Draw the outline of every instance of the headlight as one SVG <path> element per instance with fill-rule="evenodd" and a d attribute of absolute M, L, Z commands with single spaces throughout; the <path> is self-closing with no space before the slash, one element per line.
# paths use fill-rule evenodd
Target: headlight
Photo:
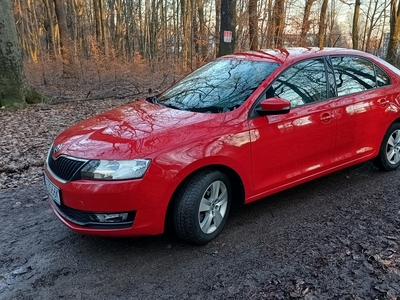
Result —
<path fill-rule="evenodd" d="M 136 159 L 134 160 L 92 160 L 87 163 L 81 171 L 82 179 L 101 180 L 119 180 L 139 178 L 143 177 L 151 161 L 147 159 Z"/>

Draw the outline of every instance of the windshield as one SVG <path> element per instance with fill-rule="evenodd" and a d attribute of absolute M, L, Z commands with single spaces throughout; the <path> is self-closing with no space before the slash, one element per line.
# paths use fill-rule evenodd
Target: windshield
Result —
<path fill-rule="evenodd" d="M 220 113 L 233 110 L 240 106 L 263 81 L 278 67 L 278 63 L 270 62 L 235 60 L 229 60 L 225 59 L 212 62 L 198 69 L 159 96 L 152 99 L 152 102 L 177 109 L 209 113 Z"/>

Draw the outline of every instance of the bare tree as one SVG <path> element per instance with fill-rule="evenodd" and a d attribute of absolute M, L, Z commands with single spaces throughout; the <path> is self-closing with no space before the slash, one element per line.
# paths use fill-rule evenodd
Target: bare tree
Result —
<path fill-rule="evenodd" d="M 365 23 L 365 27 L 363 39 L 363 47 L 365 52 L 370 52 L 370 50 L 378 47 L 378 45 L 372 45 L 371 37 L 374 30 L 379 26 L 379 22 L 385 23 L 385 14 L 387 6 L 386 0 L 383 4 L 381 0 L 370 0 L 368 11 L 371 12 L 367 14 L 367 19 Z M 369 23 L 368 21 L 369 18 Z"/>
<path fill-rule="evenodd" d="M 198 50 L 198 54 L 204 62 L 206 60 L 208 56 L 207 41 L 206 28 L 204 12 L 204 7 L 203 0 L 197 0 L 197 9 L 199 21 L 199 28 L 197 36 L 198 36 L 197 40 L 199 45 Z"/>
<path fill-rule="evenodd" d="M 267 46 L 268 48 L 272 48 L 274 45 L 274 38 L 275 28 L 273 20 L 273 0 L 268 0 L 268 4 L 267 9 L 268 13 L 268 17 L 267 36 Z"/>
<path fill-rule="evenodd" d="M 28 103 L 37 103 L 43 100 L 43 96 L 37 93 L 29 84 L 26 78 L 20 49 L 12 9 L 11 0 L 0 0 L 0 10 L 2 13 L 0 16 L 0 106 L 3 107 L 12 108 L 21 107 Z"/>
<path fill-rule="evenodd" d="M 318 40 L 318 45 L 321 49 L 324 45 L 326 32 L 325 27 L 326 29 L 325 23 L 327 10 L 328 4 L 328 0 L 323 0 L 323 2 L 321 8 L 319 23 Z"/>
<path fill-rule="evenodd" d="M 311 8 L 315 0 L 306 0 L 305 8 L 304 9 L 303 20 L 302 24 L 301 29 L 300 39 L 299 46 L 307 46 L 307 34 L 310 26 L 310 22 L 309 20 Z"/>
<path fill-rule="evenodd" d="M 353 49 L 358 49 L 359 34 L 358 25 L 360 10 L 361 0 L 355 0 L 355 5 L 353 17 L 352 37 Z"/>
<path fill-rule="evenodd" d="M 236 15 L 236 0 L 222 0 L 221 3 L 221 16 L 220 20 L 221 24 L 220 29 L 220 41 L 218 55 L 219 56 L 230 54 L 234 52 L 235 40 Z"/>
<path fill-rule="evenodd" d="M 397 62 L 397 52 L 399 43 L 400 33 L 400 3 L 396 0 L 391 0 L 390 21 L 390 33 L 389 38 L 388 49 L 386 59 L 389 63 L 396 64 Z"/>
<path fill-rule="evenodd" d="M 257 50 L 259 46 L 258 45 L 258 21 L 257 4 L 257 0 L 249 0 L 248 8 L 249 16 L 249 28 L 250 46 L 250 50 Z"/>
<path fill-rule="evenodd" d="M 67 21 L 64 6 L 63 0 L 54 0 L 55 10 L 57 18 L 61 42 L 61 51 L 63 66 L 63 76 L 68 77 L 74 77 L 76 74 L 75 62 L 73 50 L 73 43 L 67 25 Z"/>
<path fill-rule="evenodd" d="M 275 2 L 273 10 L 273 15 L 274 35 L 274 47 L 279 48 L 283 47 L 283 33 L 285 22 L 285 17 L 284 19 L 285 14 L 284 10 L 285 0 L 275 0 Z"/>
<path fill-rule="evenodd" d="M 221 0 L 215 0 L 215 32 L 214 36 L 215 44 L 215 56 L 218 56 L 219 47 L 220 41 L 220 37 L 221 19 Z"/>
<path fill-rule="evenodd" d="M 274 0 L 128 0 L 13 0 L 15 6 L 14 15 L 24 59 L 34 61 L 49 58 L 58 58 L 62 55 L 66 75 L 73 76 L 72 72 L 78 70 L 69 64 L 78 62 L 77 55 L 83 59 L 91 60 L 99 66 L 103 66 L 102 59 L 107 58 L 119 63 L 124 61 L 146 63 L 151 68 L 172 68 L 181 73 L 198 67 L 204 62 L 217 56 L 235 51 L 263 48 L 278 48 L 289 45 L 307 45 L 352 47 L 342 33 L 344 29 L 338 22 L 339 2 L 349 5 L 352 11 L 353 22 L 349 19 L 350 27 L 353 23 L 353 47 L 376 53 L 383 40 L 383 35 L 389 26 L 389 9 L 384 9 L 392 0 L 298 0 L 294 1 Z M 312 41 L 308 39 L 310 33 L 315 34 L 316 39 Z M 317 1 L 319 8 L 315 8 Z"/>

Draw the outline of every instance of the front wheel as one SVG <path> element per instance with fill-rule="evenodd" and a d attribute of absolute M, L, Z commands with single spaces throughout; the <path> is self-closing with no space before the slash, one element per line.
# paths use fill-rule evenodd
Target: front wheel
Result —
<path fill-rule="evenodd" d="M 400 165 L 400 123 L 393 123 L 389 128 L 386 133 L 382 142 L 378 156 L 374 161 L 375 166 L 379 168 L 380 170 L 389 171 L 397 169 Z"/>
<path fill-rule="evenodd" d="M 197 244 L 206 244 L 218 236 L 224 227 L 227 220 L 231 204 L 231 186 L 228 177 L 222 172 L 215 170 L 205 170 L 197 173 L 190 177 L 177 193 L 174 209 L 174 224 L 177 235 L 185 241 Z"/>

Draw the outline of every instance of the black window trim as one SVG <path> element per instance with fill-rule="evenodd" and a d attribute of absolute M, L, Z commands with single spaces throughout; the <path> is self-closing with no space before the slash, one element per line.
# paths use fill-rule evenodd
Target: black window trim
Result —
<path fill-rule="evenodd" d="M 360 55 L 350 54 L 336 54 L 332 55 L 317 56 L 312 58 L 306 58 L 297 62 L 294 64 L 290 65 L 279 73 L 276 77 L 263 91 L 257 99 L 253 104 L 249 111 L 248 118 L 249 120 L 255 118 L 262 117 L 255 111 L 261 101 L 264 100 L 263 97 L 265 93 L 271 86 L 279 77 L 283 73 L 291 67 L 308 60 L 317 59 L 322 58 L 324 62 L 325 68 L 326 84 L 327 92 L 327 98 L 319 101 L 308 103 L 290 108 L 293 109 L 303 107 L 307 105 L 311 105 L 319 102 L 331 100 L 336 98 L 343 97 L 350 95 L 354 95 L 360 93 L 374 90 L 387 87 L 392 85 L 392 81 L 390 77 L 387 72 L 376 63 L 370 59 L 366 57 Z M 375 81 L 375 87 L 370 89 L 349 94 L 338 96 L 336 78 L 335 73 L 331 59 L 333 57 L 348 57 L 359 58 L 365 60 L 373 64 L 374 69 Z M 388 78 L 389 82 L 387 85 L 381 86 L 378 85 L 377 76 L 377 68 L 383 72 Z M 333 96 L 329 87 L 329 71 L 333 73 L 334 79 L 334 85 L 333 89 L 335 94 Z"/>
<path fill-rule="evenodd" d="M 373 61 L 370 59 L 366 57 L 360 55 L 350 54 L 336 54 L 334 55 L 330 55 L 326 57 L 329 61 L 332 68 L 332 71 L 334 75 L 336 75 L 335 74 L 331 58 L 336 57 L 348 57 L 359 58 L 367 61 L 372 64 L 374 69 L 375 83 L 375 87 L 374 87 L 370 89 L 356 92 L 339 96 L 338 97 L 336 78 L 335 76 L 335 90 L 336 94 L 332 99 L 336 98 L 343 97 L 350 95 L 354 95 L 360 93 L 375 90 L 380 88 L 384 88 L 392 85 L 391 78 L 385 70 L 384 70 Z M 389 80 L 388 84 L 383 86 L 379 86 L 377 80 L 377 75 L 376 68 L 378 68 L 387 76 Z"/>
<path fill-rule="evenodd" d="M 374 69 L 376 81 L 376 88 L 381 88 L 385 87 L 390 86 L 392 85 L 392 81 L 391 78 L 385 70 L 384 70 L 379 66 L 373 62 L 372 62 L 374 66 Z M 381 86 L 378 85 L 378 81 L 377 70 L 378 68 L 382 73 L 386 75 L 386 76 L 389 80 L 389 83 L 387 85 Z"/>
<path fill-rule="evenodd" d="M 282 74 L 287 70 L 292 67 L 296 65 L 305 61 L 312 60 L 322 59 L 324 64 L 324 69 L 326 81 L 326 92 L 328 96 L 326 99 L 308 103 L 304 103 L 303 105 L 299 105 L 294 107 L 291 107 L 291 110 L 309 105 L 312 105 L 320 102 L 329 100 L 333 98 L 334 97 L 328 97 L 331 95 L 329 87 L 328 73 L 327 71 L 329 63 L 327 62 L 328 56 L 324 55 L 325 56 L 318 56 L 310 58 L 306 58 L 295 63 L 290 65 L 279 73 L 273 81 L 265 88 L 257 99 L 253 104 L 249 111 L 248 118 L 249 120 L 252 119 L 256 118 L 261 117 L 256 111 L 256 109 L 262 100 L 264 100 L 263 97 L 265 93 L 275 82 L 279 77 Z M 336 90 L 336 80 L 335 82 L 335 92 Z M 332 71 L 333 73 L 333 69 L 332 67 Z"/>

